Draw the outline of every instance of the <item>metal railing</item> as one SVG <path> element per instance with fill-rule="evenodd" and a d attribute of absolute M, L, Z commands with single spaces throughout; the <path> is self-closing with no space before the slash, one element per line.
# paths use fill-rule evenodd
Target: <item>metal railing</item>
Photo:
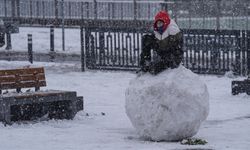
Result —
<path fill-rule="evenodd" d="M 184 37 L 184 54 L 183 65 L 188 68 L 197 73 L 210 74 L 223 74 L 229 70 L 241 75 L 246 75 L 248 70 L 250 69 L 250 62 L 248 54 L 250 54 L 250 31 L 230 30 L 217 30 L 192 29 L 188 30 L 183 30 Z M 84 63 L 88 69 L 101 69 L 124 70 L 134 70 L 139 69 L 140 56 L 141 52 L 141 39 L 143 35 L 149 33 L 147 29 L 114 28 L 85 28 L 86 35 L 82 34 L 82 40 L 84 35 L 86 41 L 82 41 L 82 45 L 86 47 L 86 58 Z"/>
<path fill-rule="evenodd" d="M 61 25 L 62 12 L 64 12 L 66 25 L 70 26 L 81 25 L 87 21 L 92 20 L 116 21 L 121 20 L 129 21 L 134 20 L 152 21 L 155 15 L 159 10 L 166 9 L 177 22 L 181 28 L 190 29 L 231 29 L 250 30 L 250 0 L 192 0 L 170 0 L 148 1 L 135 0 L 119 1 L 89 0 L 64 0 L 64 7 L 62 7 L 62 0 L 0 0 L 0 17 L 6 19 L 10 19 L 18 21 L 22 24 L 37 25 L 46 25 L 50 24 Z"/>

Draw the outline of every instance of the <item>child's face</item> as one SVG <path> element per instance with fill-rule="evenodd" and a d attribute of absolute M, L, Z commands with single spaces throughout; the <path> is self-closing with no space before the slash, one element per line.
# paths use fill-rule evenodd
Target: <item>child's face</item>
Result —
<path fill-rule="evenodd" d="M 163 27 L 164 23 L 163 21 L 159 20 L 159 22 L 158 20 L 156 24 L 157 28 L 159 28 Z"/>
<path fill-rule="evenodd" d="M 164 28 L 164 22 L 160 20 L 156 22 L 156 31 L 161 34 L 163 34 L 165 29 Z"/>

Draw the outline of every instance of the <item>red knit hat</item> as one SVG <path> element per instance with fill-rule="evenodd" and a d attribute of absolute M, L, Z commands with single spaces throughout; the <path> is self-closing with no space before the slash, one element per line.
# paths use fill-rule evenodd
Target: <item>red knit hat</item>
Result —
<path fill-rule="evenodd" d="M 157 31 L 157 24 L 156 26 L 157 21 L 161 20 L 162 21 L 164 22 L 163 29 L 165 31 L 170 23 L 170 19 L 169 14 L 165 11 L 160 11 L 160 13 L 159 11 L 155 17 L 154 26 L 154 30 Z"/>

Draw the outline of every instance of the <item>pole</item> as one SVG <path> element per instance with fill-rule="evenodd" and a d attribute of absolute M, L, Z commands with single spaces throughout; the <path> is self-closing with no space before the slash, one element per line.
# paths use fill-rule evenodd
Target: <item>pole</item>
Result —
<path fill-rule="evenodd" d="M 28 58 L 30 63 L 33 64 L 33 56 L 32 43 L 32 34 L 28 34 Z"/>
<path fill-rule="evenodd" d="M 85 60 L 84 45 L 84 28 L 82 25 L 80 29 L 81 43 L 81 69 L 83 73 L 85 70 Z"/>
<path fill-rule="evenodd" d="M 246 31 L 247 33 L 247 69 L 248 71 L 247 72 L 248 78 L 250 81 L 250 31 Z"/>
<path fill-rule="evenodd" d="M 137 4 L 136 0 L 133 1 L 134 5 L 134 20 L 137 20 L 137 12 L 138 14 L 137 9 Z"/>
<path fill-rule="evenodd" d="M 65 51 L 65 33 L 64 20 L 65 22 L 64 17 L 65 17 L 64 14 L 64 0 L 62 0 L 62 50 Z"/>
<path fill-rule="evenodd" d="M 50 51 L 53 52 L 54 52 L 54 26 L 51 26 L 50 29 Z"/>
<path fill-rule="evenodd" d="M 217 0 L 217 8 L 216 21 L 216 29 L 219 30 L 220 30 L 220 24 L 221 10 L 221 0 Z"/>
<path fill-rule="evenodd" d="M 54 26 L 51 26 L 50 29 L 50 61 L 53 62 L 54 62 L 55 57 L 54 44 Z"/>
<path fill-rule="evenodd" d="M 5 49 L 8 50 L 12 49 L 11 39 L 11 35 L 10 31 L 7 31 L 6 34 L 6 39 L 7 43 L 5 44 L 7 44 Z"/>

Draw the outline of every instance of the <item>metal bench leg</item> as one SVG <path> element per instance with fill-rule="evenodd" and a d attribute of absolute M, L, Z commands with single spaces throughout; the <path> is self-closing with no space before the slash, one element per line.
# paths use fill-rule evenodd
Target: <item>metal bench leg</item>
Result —
<path fill-rule="evenodd" d="M 6 126 L 6 124 L 10 125 L 12 124 L 11 121 L 11 111 L 10 104 L 6 103 L 5 104 L 3 108 L 4 114 L 4 119 L 3 119 L 5 123 Z"/>

